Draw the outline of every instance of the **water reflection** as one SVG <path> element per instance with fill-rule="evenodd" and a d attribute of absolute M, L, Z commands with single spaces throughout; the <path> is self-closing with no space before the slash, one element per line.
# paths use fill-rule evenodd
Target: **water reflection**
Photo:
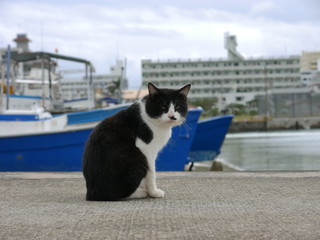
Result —
<path fill-rule="evenodd" d="M 244 133 L 228 134 L 226 139 L 222 148 L 222 152 L 220 159 L 225 162 L 247 171 L 281 170 L 320 170 L 320 130 L 305 130 L 301 131 L 285 131 L 261 133 Z"/>

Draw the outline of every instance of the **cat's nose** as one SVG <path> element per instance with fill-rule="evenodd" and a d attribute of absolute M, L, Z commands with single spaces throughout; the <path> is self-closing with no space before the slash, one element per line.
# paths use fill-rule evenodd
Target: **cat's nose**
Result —
<path fill-rule="evenodd" d="M 168 116 L 170 120 L 178 120 L 173 116 L 175 115 L 170 115 Z"/>

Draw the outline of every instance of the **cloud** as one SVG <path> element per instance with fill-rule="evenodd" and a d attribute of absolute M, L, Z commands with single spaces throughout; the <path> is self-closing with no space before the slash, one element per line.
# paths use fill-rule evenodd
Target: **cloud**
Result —
<path fill-rule="evenodd" d="M 256 15 L 267 11 L 274 10 L 276 9 L 276 4 L 272 1 L 261 1 L 253 4 L 250 10 L 250 14 L 252 15 Z"/>
<path fill-rule="evenodd" d="M 237 35 L 238 49 L 245 56 L 264 56 L 289 54 L 298 54 L 304 50 L 319 50 L 320 43 L 319 20 L 319 4 L 314 0 L 294 1 L 289 0 L 277 1 L 270 1 L 243 0 L 235 1 L 227 0 L 223 1 L 213 0 L 185 1 L 180 0 L 174 1 L 165 0 L 158 2 L 143 0 L 103 1 L 95 0 L 91 1 L 77 0 L 62 1 L 62 0 L 49 1 L 31 0 L 27 1 L 17 0 L 1 0 L 0 5 L 2 12 L 0 19 L 0 48 L 12 43 L 12 39 L 20 32 L 25 32 L 32 39 L 31 49 L 35 51 L 39 50 L 43 47 L 45 51 L 53 52 L 55 48 L 59 48 L 59 53 L 87 59 L 93 63 L 99 73 L 106 73 L 110 65 L 114 64 L 117 57 L 128 59 L 128 70 L 127 74 L 131 87 L 139 87 L 141 80 L 140 59 L 197 58 L 218 58 L 226 56 L 223 41 L 224 33 L 228 31 L 232 34 Z"/>

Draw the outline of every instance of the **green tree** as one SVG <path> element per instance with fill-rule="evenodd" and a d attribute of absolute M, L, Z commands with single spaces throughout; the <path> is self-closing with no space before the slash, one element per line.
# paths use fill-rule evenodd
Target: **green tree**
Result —
<path fill-rule="evenodd" d="M 112 95 L 113 95 L 119 91 L 120 87 L 120 78 L 119 80 L 113 81 L 112 82 L 112 83 L 108 88 L 109 93 Z"/>
<path fill-rule="evenodd" d="M 204 99 L 200 99 L 192 101 L 189 103 L 193 105 L 202 107 L 204 111 L 202 114 L 203 117 L 209 117 L 219 115 L 219 112 L 217 107 L 216 109 L 217 98 L 202 98 Z"/>
<path fill-rule="evenodd" d="M 245 105 L 241 104 L 234 103 L 230 104 L 226 106 L 226 110 L 236 116 L 244 115 L 248 114 L 247 113 Z"/>

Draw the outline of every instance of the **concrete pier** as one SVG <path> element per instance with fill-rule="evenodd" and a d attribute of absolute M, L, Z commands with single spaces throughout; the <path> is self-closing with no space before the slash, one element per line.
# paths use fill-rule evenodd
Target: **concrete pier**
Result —
<path fill-rule="evenodd" d="M 242 172 L 212 172 L 200 173 L 192 172 L 158 173 L 158 186 L 167 193 L 162 199 L 145 199 L 115 202 L 85 202 L 85 183 L 81 173 L 0 173 L 0 239 L 291 239 L 320 239 L 320 171 L 313 172 L 256 172 L 252 173 Z"/>

